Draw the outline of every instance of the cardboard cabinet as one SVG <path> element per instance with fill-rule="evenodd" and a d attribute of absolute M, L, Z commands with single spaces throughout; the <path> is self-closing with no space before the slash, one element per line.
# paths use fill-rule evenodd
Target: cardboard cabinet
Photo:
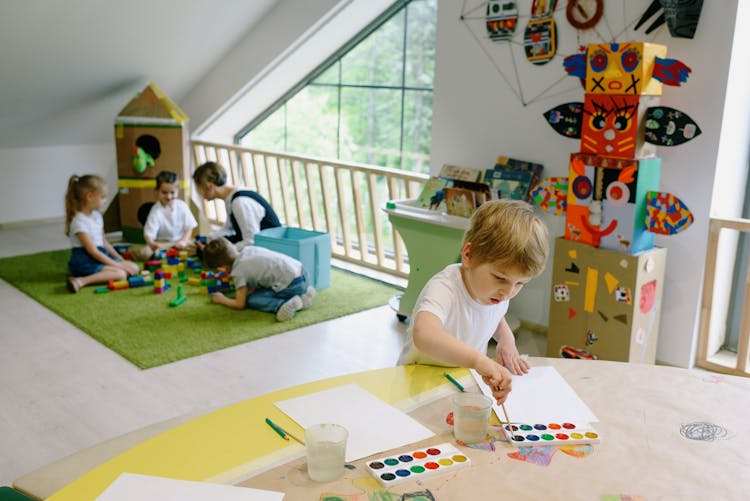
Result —
<path fill-rule="evenodd" d="M 591 246 L 560 237 L 555 242 L 547 353 L 547 357 L 584 358 L 631 362 L 654 363 L 655 359 L 667 251 L 663 248 L 654 248 L 631 255 Z"/>

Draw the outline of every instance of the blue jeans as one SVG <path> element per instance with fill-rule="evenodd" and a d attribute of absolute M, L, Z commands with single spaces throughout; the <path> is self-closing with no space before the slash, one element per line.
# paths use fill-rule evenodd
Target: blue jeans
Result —
<path fill-rule="evenodd" d="M 71 257 L 68 263 L 68 268 L 71 275 L 77 277 L 91 275 L 100 271 L 104 268 L 104 264 L 96 260 L 87 252 L 85 248 L 81 246 L 72 248 Z M 120 259 L 110 255 L 101 245 L 97 249 L 106 255 L 116 261 L 120 261 Z"/>
<path fill-rule="evenodd" d="M 276 292 L 272 289 L 266 288 L 255 289 L 253 293 L 248 295 L 246 299 L 246 304 L 247 308 L 253 309 L 265 312 L 276 313 L 284 303 L 295 296 L 301 295 L 305 293 L 309 285 L 309 281 L 307 272 L 303 270 L 303 273 L 292 281 L 286 288 Z"/>

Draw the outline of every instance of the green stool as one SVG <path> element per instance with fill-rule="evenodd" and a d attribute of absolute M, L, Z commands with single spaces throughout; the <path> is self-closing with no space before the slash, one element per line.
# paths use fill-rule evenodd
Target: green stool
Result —
<path fill-rule="evenodd" d="M 10 487 L 2 486 L 0 489 L 0 501 L 33 501 L 33 499 L 26 496 L 15 490 Z"/>

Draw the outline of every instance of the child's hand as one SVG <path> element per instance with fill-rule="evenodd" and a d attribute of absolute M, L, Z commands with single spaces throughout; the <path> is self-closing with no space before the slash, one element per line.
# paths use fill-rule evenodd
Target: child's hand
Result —
<path fill-rule="evenodd" d="M 499 348 L 496 353 L 496 358 L 498 363 L 508 368 L 513 375 L 522 375 L 529 372 L 530 366 L 526 360 L 522 358 L 514 344 L 512 348 Z"/>
<path fill-rule="evenodd" d="M 187 247 L 188 243 L 188 242 L 184 240 L 179 240 L 181 241 L 177 241 L 174 245 L 175 248 L 180 249 L 184 249 Z"/>
<path fill-rule="evenodd" d="M 224 294 L 220 292 L 215 292 L 211 294 L 211 302 L 214 303 L 221 304 L 225 298 Z"/>
<path fill-rule="evenodd" d="M 154 251 L 157 251 L 159 248 L 159 244 L 155 242 L 152 242 L 147 245 Z"/>
<path fill-rule="evenodd" d="M 123 260 L 116 263 L 117 267 L 125 271 L 127 275 L 131 276 L 139 274 L 140 270 L 139 266 L 135 262 L 126 260 Z"/>
<path fill-rule="evenodd" d="M 498 405 L 503 403 L 512 389 L 512 377 L 510 373 L 506 368 L 494 361 L 485 357 L 486 362 L 484 361 L 476 368 L 477 372 L 481 375 L 484 382 L 489 386 L 492 391 L 493 396 L 496 400 Z"/>

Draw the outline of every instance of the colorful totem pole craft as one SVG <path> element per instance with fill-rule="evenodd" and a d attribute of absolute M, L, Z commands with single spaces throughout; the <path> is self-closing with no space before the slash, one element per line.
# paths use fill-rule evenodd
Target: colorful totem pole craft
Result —
<path fill-rule="evenodd" d="M 594 246 L 631 254 L 652 248 L 655 234 L 671 235 L 684 230 L 693 222 L 693 216 L 686 205 L 675 195 L 658 191 L 661 171 L 661 159 L 655 156 L 655 146 L 677 146 L 700 135 L 701 130 L 690 117 L 681 111 L 658 105 L 663 85 L 677 86 L 686 81 L 691 70 L 680 61 L 666 58 L 667 46 L 643 42 L 590 44 L 586 52 L 566 57 L 564 66 L 569 75 L 580 78 L 585 90 L 584 102 L 564 103 L 543 114 L 553 129 L 563 136 L 580 139 L 580 152 L 571 154 L 568 178 L 551 178 L 537 185 L 532 193 L 533 199 L 545 210 L 558 215 L 566 213 L 565 238 Z"/>

